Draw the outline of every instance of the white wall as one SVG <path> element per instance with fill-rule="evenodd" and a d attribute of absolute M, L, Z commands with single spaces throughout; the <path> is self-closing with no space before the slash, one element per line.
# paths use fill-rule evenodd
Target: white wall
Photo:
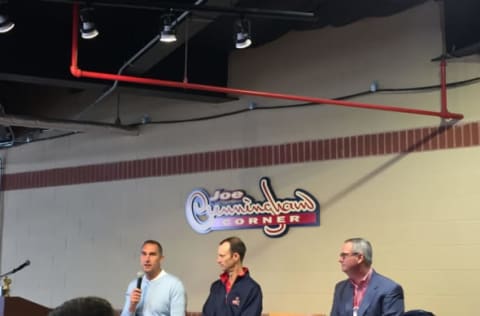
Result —
<path fill-rule="evenodd" d="M 46 306 L 54 306 L 68 298 L 81 295 L 100 295 L 121 307 L 126 285 L 138 269 L 138 253 L 141 242 L 148 238 L 158 239 L 164 245 L 166 256 L 165 269 L 181 277 L 188 290 L 189 310 L 200 310 L 211 282 L 219 275 L 215 260 L 217 243 L 227 235 L 240 235 L 249 248 L 245 263 L 264 290 L 264 311 L 329 312 L 335 283 L 344 277 L 336 261 L 343 239 L 362 235 L 374 243 L 374 268 L 401 283 L 405 288 L 407 308 L 422 308 L 434 311 L 436 315 L 473 315 L 477 310 L 473 289 L 478 273 L 480 214 L 477 210 L 480 148 L 469 148 L 328 161 L 162 177 L 4 192 L 4 224 L 2 240 L 2 267 L 4 271 L 29 258 L 33 264 L 13 277 L 12 295 L 27 297 Z M 366 90 L 373 80 L 378 80 L 381 87 L 395 88 L 437 84 L 440 80 L 438 64 L 429 61 L 442 53 L 438 3 L 431 1 L 426 4 L 392 17 L 369 19 L 345 27 L 293 33 L 262 47 L 234 53 L 231 62 L 231 87 L 331 98 Z M 329 106 L 312 106 L 293 109 L 252 112 L 210 121 L 160 126 L 146 126 L 139 137 L 108 135 L 81 135 L 14 148 L 4 153 L 7 174 L 19 172 L 167 155 L 326 138 L 440 125 L 438 118 Z M 265 237 L 260 230 L 230 231 L 198 235 L 191 230 L 184 217 L 185 198 L 194 188 L 203 187 L 211 192 L 217 188 L 243 189 L 259 198 L 258 181 L 261 176 L 270 176 L 277 197 L 290 197 L 297 187 L 311 192 L 322 205 L 320 227 L 294 228 L 283 238 L 272 239 Z M 426 93 L 378 94 L 360 98 L 355 101 L 404 106 L 435 111 L 440 110 L 440 91 Z M 464 122 L 478 122 L 480 113 L 476 105 L 479 95 L 477 84 L 448 90 L 449 110 L 465 114 Z M 247 105 L 252 100 L 262 105 L 288 104 L 292 102 L 244 97 L 232 104 L 210 106 L 200 104 L 198 114 L 192 104 L 184 102 L 190 116 L 223 111 Z M 478 76 L 480 64 L 476 56 L 467 59 L 450 62 L 447 69 L 449 82 Z M 175 118 L 182 115 L 182 104 L 160 107 L 157 112 Z M 132 107 L 150 100 L 139 98 L 132 100 Z"/>

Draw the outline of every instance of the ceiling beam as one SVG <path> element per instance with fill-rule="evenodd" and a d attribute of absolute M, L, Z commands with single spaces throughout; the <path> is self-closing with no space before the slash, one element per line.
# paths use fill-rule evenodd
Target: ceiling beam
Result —
<path fill-rule="evenodd" d="M 221 15 L 219 13 L 215 13 L 209 16 L 209 19 L 195 19 L 195 21 L 189 20 L 190 10 L 186 10 L 174 21 L 176 25 L 174 27 L 177 34 L 177 41 L 167 44 L 157 41 L 139 58 L 132 63 L 128 68 L 128 73 L 135 75 L 140 75 L 147 72 L 158 63 L 184 44 L 191 38 L 204 29 L 218 17 Z M 209 3 L 215 5 L 223 0 L 210 0 Z M 240 0 L 232 0 L 232 5 L 236 5 Z M 199 4 L 194 7 L 203 6 Z"/>
<path fill-rule="evenodd" d="M 139 132 L 138 128 L 124 126 L 113 124 L 81 121 L 59 120 L 13 115 L 0 115 L 0 125 L 7 126 L 17 126 L 30 128 L 49 129 L 61 130 L 68 131 L 85 133 L 98 132 L 103 133 L 108 132 L 133 136 L 138 136 Z"/>
<path fill-rule="evenodd" d="M 91 0 L 87 1 L 67 0 L 41 0 L 47 2 L 67 3 L 72 4 L 77 3 L 81 5 L 85 5 L 111 7 L 131 9 L 157 10 L 164 11 L 164 9 L 182 11 L 193 11 L 214 13 L 226 15 L 245 16 L 251 16 L 272 19 L 294 20 L 301 21 L 314 22 L 318 19 L 314 12 L 307 12 L 287 10 L 279 10 L 255 8 L 248 8 L 229 6 L 195 5 L 194 3 L 187 4 L 174 2 L 160 1 L 155 2 L 142 0 L 119 0 L 111 1 L 105 0 L 101 1 Z"/>

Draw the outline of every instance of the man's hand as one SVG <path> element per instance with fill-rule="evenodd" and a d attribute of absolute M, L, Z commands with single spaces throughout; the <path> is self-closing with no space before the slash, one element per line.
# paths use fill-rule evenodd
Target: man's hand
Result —
<path fill-rule="evenodd" d="M 136 307 L 139 302 L 140 301 L 142 292 L 141 289 L 135 288 L 134 288 L 130 294 L 130 301 L 129 312 L 133 313 L 136 309 Z"/>

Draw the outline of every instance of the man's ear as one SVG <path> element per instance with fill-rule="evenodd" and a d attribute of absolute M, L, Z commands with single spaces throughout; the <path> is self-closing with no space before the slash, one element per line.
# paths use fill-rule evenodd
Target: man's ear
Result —
<path fill-rule="evenodd" d="M 363 254 L 358 254 L 358 262 L 361 263 L 365 262 L 365 258 Z"/>
<path fill-rule="evenodd" d="M 234 259 L 238 259 L 239 261 L 240 257 L 239 254 L 236 252 L 234 252 L 232 256 Z"/>

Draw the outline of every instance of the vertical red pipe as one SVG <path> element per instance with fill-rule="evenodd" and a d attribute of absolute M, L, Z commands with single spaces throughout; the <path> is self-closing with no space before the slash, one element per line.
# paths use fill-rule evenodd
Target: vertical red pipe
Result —
<path fill-rule="evenodd" d="M 442 57 L 440 64 L 441 74 L 441 112 L 444 116 L 449 114 L 447 107 L 447 99 L 446 78 L 446 62 L 445 58 Z"/>
<path fill-rule="evenodd" d="M 70 70 L 73 76 L 79 77 L 81 76 L 81 72 L 79 71 L 78 64 L 78 35 L 79 29 L 78 31 L 79 15 L 79 8 L 77 3 L 76 2 L 73 6 L 72 15 L 73 13 L 72 20 L 73 25 L 72 30 L 72 40 L 71 63 Z"/>

